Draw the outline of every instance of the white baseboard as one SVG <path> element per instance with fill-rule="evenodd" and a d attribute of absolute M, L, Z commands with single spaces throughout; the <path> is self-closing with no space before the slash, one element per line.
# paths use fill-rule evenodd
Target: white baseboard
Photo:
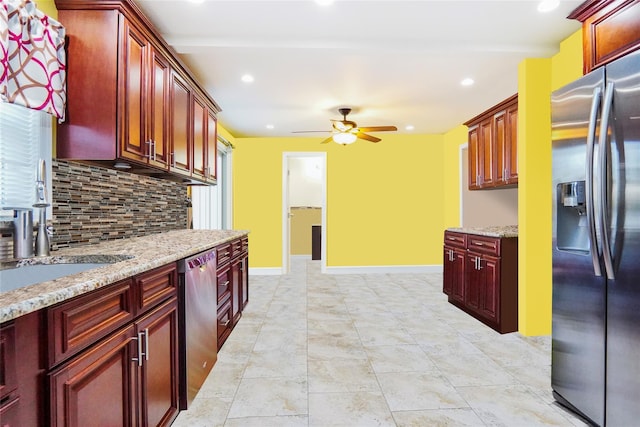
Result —
<path fill-rule="evenodd" d="M 389 266 L 347 266 L 327 267 L 322 273 L 329 274 L 377 274 L 408 273 L 416 273 L 420 274 L 431 273 L 442 273 L 443 269 L 443 265 L 403 265 L 395 266 L 391 265 Z M 249 268 L 249 275 L 282 275 L 283 271 L 281 267 L 266 267 L 264 268 Z"/>
<path fill-rule="evenodd" d="M 249 276 L 254 275 L 282 275 L 283 273 L 282 267 L 264 267 L 262 268 L 249 268 Z"/>
<path fill-rule="evenodd" d="M 290 258 L 298 260 L 305 260 L 303 259 L 311 260 L 312 256 L 313 255 L 307 254 L 302 254 L 298 255 L 291 255 Z"/>
<path fill-rule="evenodd" d="M 380 274 L 403 273 L 417 273 L 421 274 L 426 273 L 440 273 L 444 270 L 442 265 L 400 265 L 396 266 L 390 265 L 388 266 L 347 266 L 327 267 L 325 271 L 328 274 Z"/>

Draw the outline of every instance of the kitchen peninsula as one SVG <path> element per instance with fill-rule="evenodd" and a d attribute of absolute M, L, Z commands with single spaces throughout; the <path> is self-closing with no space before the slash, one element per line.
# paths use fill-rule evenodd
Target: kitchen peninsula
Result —
<path fill-rule="evenodd" d="M 3 421 L 20 425 L 45 425 L 48 418 L 52 425 L 67 425 L 68 420 L 75 419 L 80 426 L 92 420 L 101 425 L 124 425 L 140 423 L 147 425 L 169 425 L 180 410 L 185 408 L 182 385 L 186 376 L 183 355 L 185 332 L 183 295 L 184 279 L 179 268 L 181 260 L 203 252 L 210 252 L 218 283 L 200 284 L 214 287 L 214 295 L 224 288 L 224 297 L 241 301 L 237 307 L 240 312 L 248 300 L 248 232 L 239 230 L 176 230 L 146 236 L 108 241 L 98 244 L 58 250 L 54 256 L 0 262 L 0 269 L 5 271 L 17 265 L 19 269 L 38 264 L 82 263 L 106 263 L 90 270 L 0 293 L 0 336 L 2 347 L 2 404 L 0 408 Z M 218 317 L 217 330 L 210 331 L 210 339 L 217 342 L 221 332 L 229 334 L 235 322 L 224 321 L 229 315 L 238 320 L 240 313 L 220 313 L 218 302 L 214 297 L 210 308 Z M 99 411 L 97 405 L 110 407 L 110 411 Z"/>
<path fill-rule="evenodd" d="M 489 227 L 463 228 L 450 228 L 444 231 L 443 291 L 448 297 L 448 301 L 452 304 L 501 333 L 518 331 L 518 226 L 491 226 Z"/>

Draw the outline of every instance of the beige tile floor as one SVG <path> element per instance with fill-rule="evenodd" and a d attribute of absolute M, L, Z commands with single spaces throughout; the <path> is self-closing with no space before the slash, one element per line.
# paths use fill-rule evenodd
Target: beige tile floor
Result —
<path fill-rule="evenodd" d="M 290 274 L 283 276 L 250 276 L 250 301 L 236 327 L 218 355 L 218 361 L 189 410 L 181 412 L 173 427 L 220 426 L 236 427 L 337 426 L 582 426 L 586 425 L 554 402 L 550 387 L 550 337 L 524 337 L 517 333 L 500 335 L 449 304 L 442 293 L 442 274 L 394 274 L 322 275 L 319 261 L 295 259 Z"/>

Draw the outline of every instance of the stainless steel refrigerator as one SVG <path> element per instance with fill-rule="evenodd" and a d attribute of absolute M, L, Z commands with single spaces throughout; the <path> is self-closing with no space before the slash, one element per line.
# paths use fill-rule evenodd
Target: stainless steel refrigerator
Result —
<path fill-rule="evenodd" d="M 552 386 L 556 400 L 599 425 L 618 426 L 640 425 L 640 52 L 635 52 L 596 70 L 552 93 L 553 222 Z"/>

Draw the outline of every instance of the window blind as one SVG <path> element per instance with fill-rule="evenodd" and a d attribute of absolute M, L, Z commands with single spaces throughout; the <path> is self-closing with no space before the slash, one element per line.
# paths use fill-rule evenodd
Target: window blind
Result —
<path fill-rule="evenodd" d="M 47 178 L 48 202 L 51 203 L 51 134 L 52 120 L 51 116 L 43 112 L 29 109 L 21 106 L 0 102 L 0 217 L 13 217 L 12 208 L 31 208 L 36 201 L 35 184 L 37 163 L 40 158 L 45 159 L 47 166 Z M 48 218 L 52 217 L 49 211 Z"/>

